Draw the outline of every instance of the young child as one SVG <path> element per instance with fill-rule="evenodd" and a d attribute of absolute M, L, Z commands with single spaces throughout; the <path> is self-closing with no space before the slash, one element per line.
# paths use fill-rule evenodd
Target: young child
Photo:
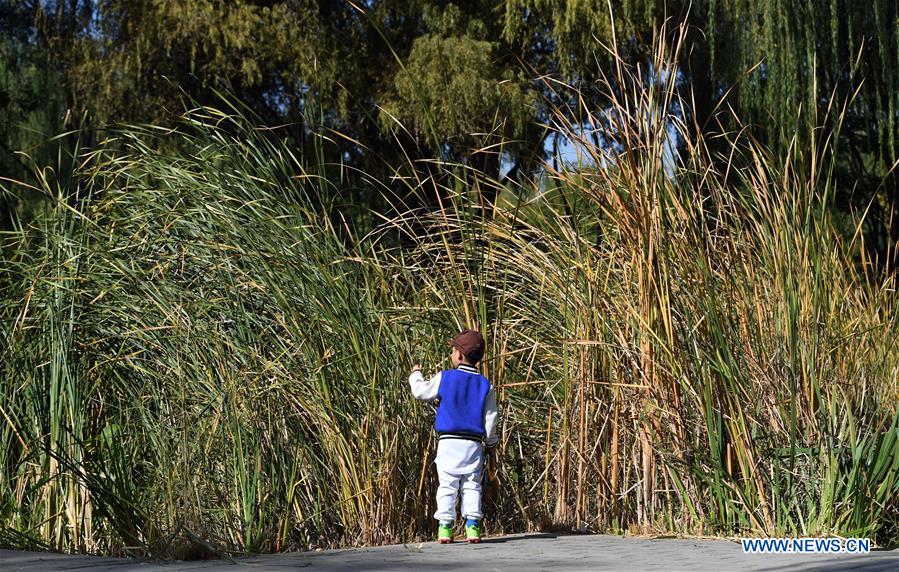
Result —
<path fill-rule="evenodd" d="M 412 392 L 417 399 L 428 402 L 439 400 L 435 424 L 439 438 L 436 459 L 439 482 L 437 494 L 437 510 L 434 516 L 439 522 L 438 543 L 452 543 L 456 500 L 460 486 L 462 493 L 462 514 L 466 521 L 466 535 L 468 544 L 480 542 L 481 496 L 481 478 L 485 455 L 484 446 L 491 448 L 498 442 L 495 432 L 498 414 L 495 393 L 489 381 L 478 372 L 477 365 L 484 355 L 485 343 L 481 334 L 473 330 L 464 330 L 448 343 L 452 348 L 451 359 L 454 369 L 440 371 L 429 380 L 424 380 L 420 365 L 415 365 L 409 379 Z"/>

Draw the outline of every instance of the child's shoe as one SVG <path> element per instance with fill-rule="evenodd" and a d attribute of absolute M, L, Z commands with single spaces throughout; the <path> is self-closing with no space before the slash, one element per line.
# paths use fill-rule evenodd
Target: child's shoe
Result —
<path fill-rule="evenodd" d="M 475 520 L 468 520 L 466 524 L 466 532 L 467 542 L 470 544 L 474 544 L 479 543 L 481 538 L 480 531 L 480 526 L 479 521 Z"/>
<path fill-rule="evenodd" d="M 438 528 L 438 544 L 448 544 L 453 542 L 453 528 L 451 524 L 447 524 L 441 523 Z"/>

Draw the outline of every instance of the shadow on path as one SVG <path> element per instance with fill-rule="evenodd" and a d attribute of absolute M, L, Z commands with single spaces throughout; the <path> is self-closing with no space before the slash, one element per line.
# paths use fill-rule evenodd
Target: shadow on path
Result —
<path fill-rule="evenodd" d="M 531 533 L 521 536 L 511 536 L 501 537 L 485 538 L 481 540 L 480 544 L 503 544 L 513 542 L 518 542 L 530 540 L 545 539 L 556 539 L 559 535 L 551 533 Z"/>

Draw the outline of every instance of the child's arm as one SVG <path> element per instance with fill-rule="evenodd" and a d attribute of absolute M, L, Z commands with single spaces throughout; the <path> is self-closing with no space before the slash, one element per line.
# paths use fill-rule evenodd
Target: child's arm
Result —
<path fill-rule="evenodd" d="M 420 366 L 416 364 L 413 368 L 413 370 L 409 377 L 410 386 L 414 397 L 422 401 L 429 402 L 437 399 L 441 376 L 440 371 L 429 380 L 425 380 Z"/>
<path fill-rule="evenodd" d="M 499 439 L 496 435 L 496 428 L 498 421 L 498 409 L 496 401 L 495 390 L 491 387 L 487 395 L 484 406 L 485 414 L 486 446 L 490 448 L 497 444 Z"/>

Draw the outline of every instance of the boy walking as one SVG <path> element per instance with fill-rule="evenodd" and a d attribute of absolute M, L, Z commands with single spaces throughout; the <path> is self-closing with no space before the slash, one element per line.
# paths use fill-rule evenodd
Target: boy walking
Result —
<path fill-rule="evenodd" d="M 420 365 L 415 365 L 409 379 L 412 392 L 417 399 L 428 402 L 439 400 L 435 423 L 435 429 L 439 436 L 436 460 L 439 482 L 437 494 L 437 510 L 434 516 L 439 522 L 438 543 L 451 543 L 457 495 L 461 487 L 462 514 L 466 521 L 466 535 L 468 543 L 480 543 L 481 497 L 481 479 L 485 455 L 484 447 L 491 448 L 498 442 L 495 432 L 498 414 L 495 393 L 490 383 L 477 369 L 477 365 L 484 355 L 485 343 L 481 334 L 473 330 L 464 330 L 448 343 L 452 348 L 451 361 L 455 368 L 439 372 L 429 380 L 424 380 Z"/>

